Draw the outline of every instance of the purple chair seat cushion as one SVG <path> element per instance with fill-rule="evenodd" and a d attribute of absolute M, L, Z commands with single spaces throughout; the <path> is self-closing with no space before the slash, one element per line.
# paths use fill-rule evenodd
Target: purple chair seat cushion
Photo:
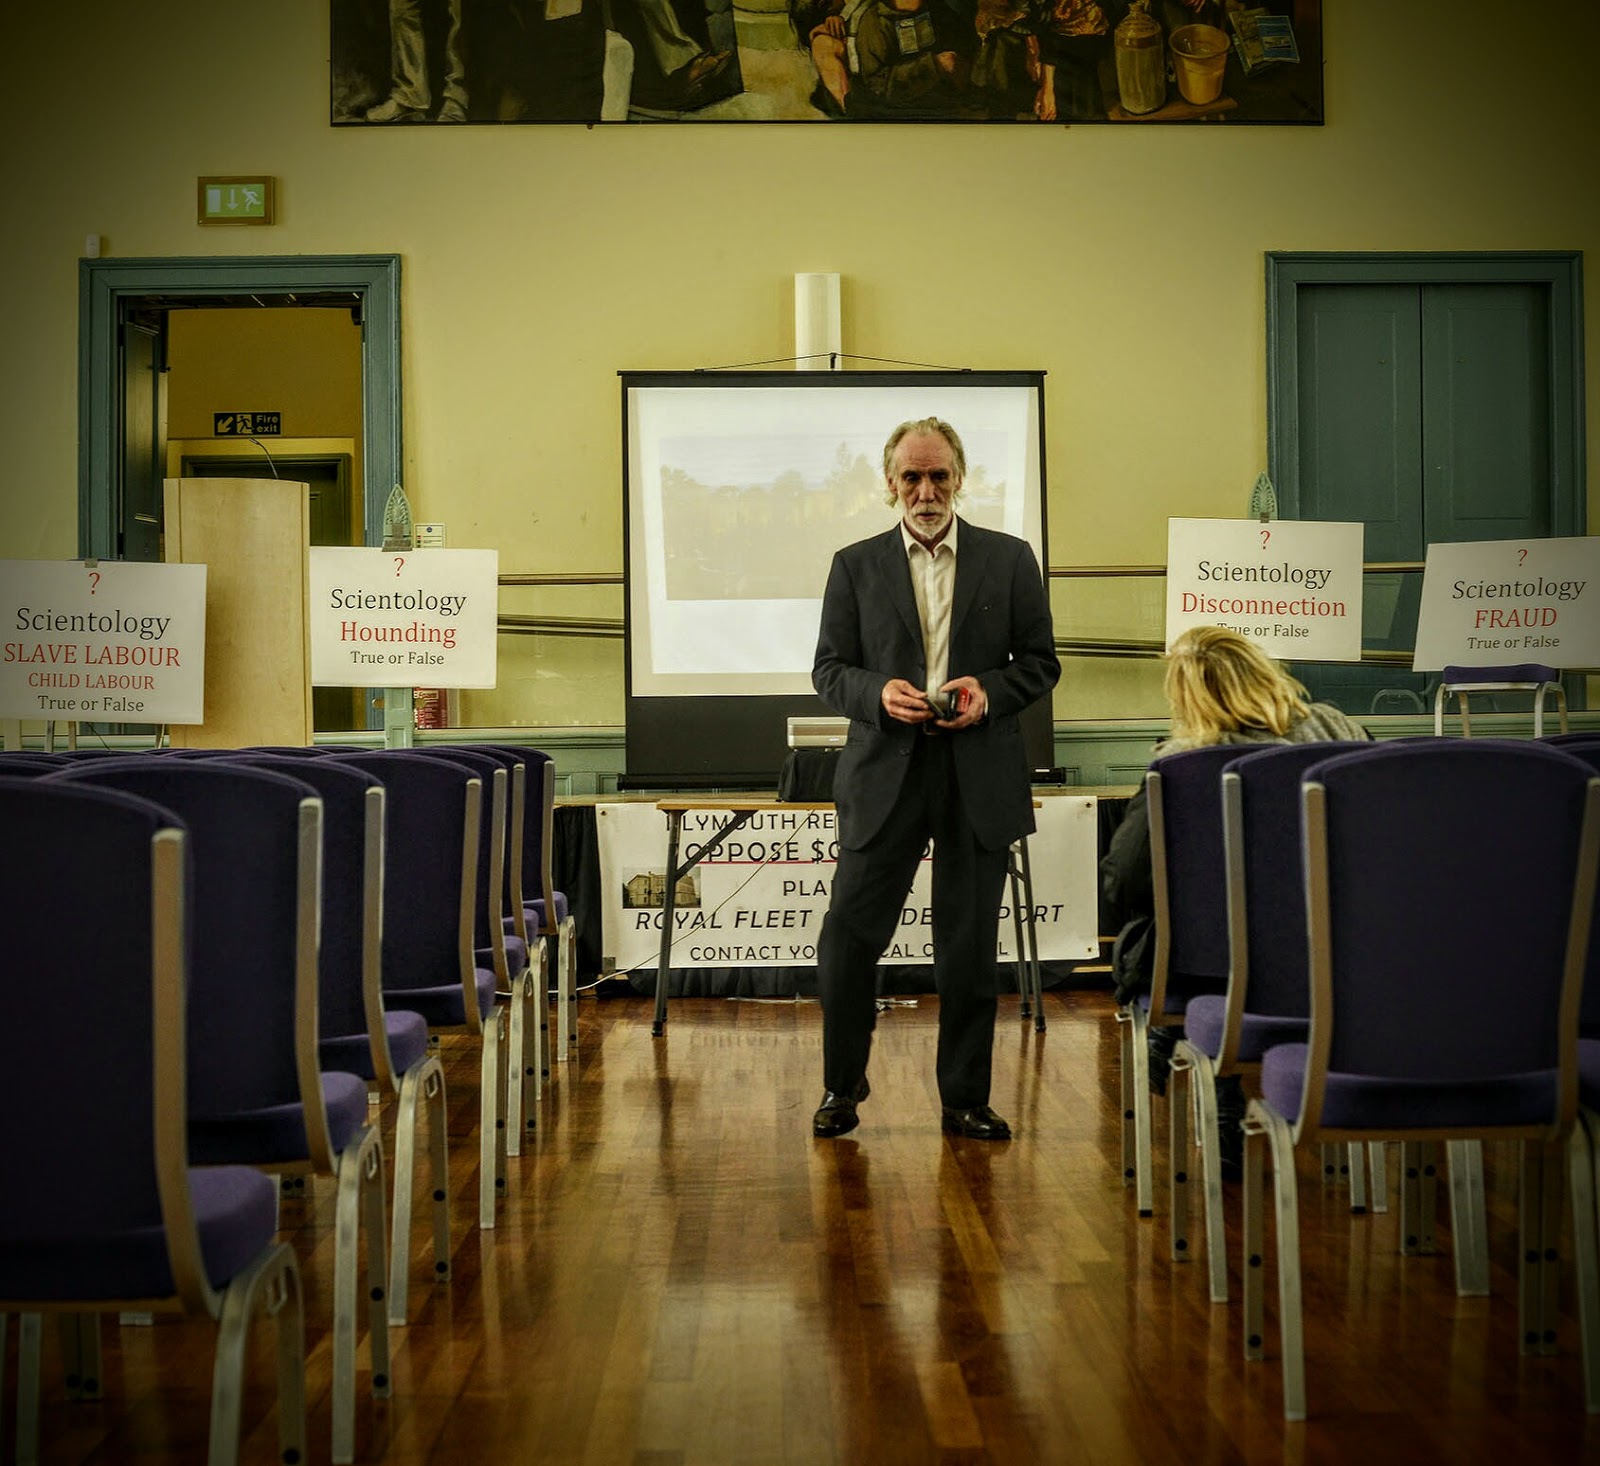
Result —
<path fill-rule="evenodd" d="M 1558 1071 L 1550 1069 L 1461 1083 L 1431 1080 L 1395 1079 L 1330 1072 L 1326 1080 L 1320 1124 L 1326 1128 L 1370 1130 L 1389 1134 L 1422 1127 L 1488 1131 L 1498 1127 L 1548 1124 L 1556 1116 Z M 1281 1044 L 1269 1050 L 1262 1060 L 1261 1089 L 1263 1098 L 1284 1118 L 1296 1122 L 1301 1108 L 1308 1051 L 1307 1044 Z"/>
<path fill-rule="evenodd" d="M 530 930 L 536 928 L 542 930 L 548 925 L 558 925 L 566 920 L 569 914 L 569 905 L 566 895 L 560 890 L 553 892 L 553 902 L 556 914 L 554 923 L 547 923 L 545 919 L 545 901 L 541 897 L 524 903 L 525 919 Z"/>
<path fill-rule="evenodd" d="M 309 1154 L 302 1105 L 292 1102 L 215 1117 L 190 1115 L 189 1131 L 191 1163 L 200 1166 L 246 1163 L 256 1165 L 283 1164 L 306 1160 Z M 330 1138 L 335 1153 L 344 1149 L 366 1122 L 367 1082 L 354 1073 L 324 1072 L 321 1077 Z"/>
<path fill-rule="evenodd" d="M 398 989 L 386 989 L 384 997 L 387 1007 L 418 1013 L 429 1027 L 455 1027 L 466 1023 L 462 989 L 459 983 L 441 986 Z M 480 1021 L 491 1013 L 495 1005 L 496 977 L 492 969 L 477 967 L 474 974 Z"/>
<path fill-rule="evenodd" d="M 1164 1013 L 1170 1016 L 1185 1015 L 1190 1004 L 1196 997 L 1206 994 L 1221 994 L 1226 985 L 1226 977 L 1217 978 L 1184 974 L 1169 974 L 1165 992 Z M 1151 1002 L 1151 996 L 1148 991 L 1137 996 L 1135 1003 L 1148 1012 Z"/>
<path fill-rule="evenodd" d="M 384 1018 L 391 1061 L 397 1074 L 403 1073 L 425 1054 L 428 1041 L 427 1022 L 415 1011 L 386 1011 Z M 368 1035 L 364 1032 L 321 1039 L 319 1047 L 320 1065 L 326 1072 L 335 1070 L 358 1075 L 368 1082 L 376 1078 Z"/>
<path fill-rule="evenodd" d="M 1241 1063 L 1256 1063 L 1269 1048 L 1279 1045 L 1303 1042 L 1306 1036 L 1308 1019 L 1256 1015 L 1246 1012 L 1242 1017 L 1238 1058 Z M 1227 1001 L 1225 996 L 1217 994 L 1200 994 L 1191 999 L 1184 1011 L 1185 1037 L 1193 1046 L 1214 1059 L 1220 1055 Z"/>
<path fill-rule="evenodd" d="M 529 965 L 529 957 L 527 943 L 508 926 L 504 939 L 508 972 L 513 980 L 526 971 Z M 475 957 L 481 963 L 492 963 L 492 950 L 487 948 L 475 950 Z"/>
<path fill-rule="evenodd" d="M 77 1236 L 56 1235 L 35 1241 L 8 1238 L 0 1249 L 0 1295 L 16 1300 L 135 1299 L 169 1297 L 174 1290 L 162 1222 L 158 1216 L 147 1226 L 115 1232 L 93 1230 L 92 1219 L 85 1219 L 88 1230 Z M 221 1288 L 274 1239 L 277 1222 L 277 1190 L 272 1178 L 246 1165 L 190 1170 L 189 1185 L 206 1273 L 213 1287 Z"/>

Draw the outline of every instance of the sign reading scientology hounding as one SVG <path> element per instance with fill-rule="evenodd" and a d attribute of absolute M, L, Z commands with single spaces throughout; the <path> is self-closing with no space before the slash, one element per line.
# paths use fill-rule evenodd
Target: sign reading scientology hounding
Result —
<path fill-rule="evenodd" d="M 395 552 L 376 548 L 312 546 L 310 553 L 311 656 L 313 685 L 453 688 L 489 688 L 497 683 L 498 556 L 496 551 L 433 548 Z"/>

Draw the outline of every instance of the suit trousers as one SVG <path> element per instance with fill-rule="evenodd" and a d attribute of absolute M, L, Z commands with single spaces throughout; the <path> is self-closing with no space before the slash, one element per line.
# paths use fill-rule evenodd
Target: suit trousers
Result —
<path fill-rule="evenodd" d="M 841 848 L 818 949 L 818 987 L 824 1015 L 824 1086 L 836 1094 L 851 1095 L 866 1073 L 876 1016 L 876 965 L 896 933 L 901 909 L 929 840 L 933 840 L 932 911 L 935 984 L 940 1004 L 936 1075 L 942 1104 L 965 1109 L 989 1103 L 997 988 L 996 962 L 999 910 L 1009 851 L 986 849 L 978 842 L 961 806 L 951 746 L 960 733 L 918 737 L 898 800 L 887 822 L 863 849 Z"/>

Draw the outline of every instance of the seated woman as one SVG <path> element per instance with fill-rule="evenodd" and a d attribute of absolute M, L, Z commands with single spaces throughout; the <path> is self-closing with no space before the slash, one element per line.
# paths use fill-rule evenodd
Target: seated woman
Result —
<path fill-rule="evenodd" d="M 1221 626 L 1200 626 L 1181 633 L 1166 655 L 1165 690 L 1171 714 L 1171 734 L 1155 748 L 1152 764 L 1173 753 L 1219 744 L 1256 745 L 1326 741 L 1368 741 L 1369 732 L 1332 705 L 1310 702 L 1306 689 L 1246 637 Z M 1153 942 L 1131 940 L 1137 933 L 1148 933 L 1154 906 L 1149 824 L 1143 785 L 1133 797 L 1100 865 L 1103 903 L 1109 927 L 1120 933 L 1112 959 L 1117 1002 L 1126 1003 L 1150 985 Z M 1217 1081 L 1224 1168 L 1236 1173 L 1242 1138 L 1238 1125 L 1245 1101 L 1236 1076 Z M 1171 1051 L 1179 1031 L 1173 1028 L 1150 1028 L 1150 1088 L 1165 1093 Z"/>

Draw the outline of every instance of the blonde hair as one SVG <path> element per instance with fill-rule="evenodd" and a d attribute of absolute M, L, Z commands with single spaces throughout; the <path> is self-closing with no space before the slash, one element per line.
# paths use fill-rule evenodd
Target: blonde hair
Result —
<path fill-rule="evenodd" d="M 941 435 L 950 446 L 956 479 L 956 489 L 952 497 L 952 502 L 960 497 L 960 489 L 965 477 L 966 467 L 964 448 L 957 432 L 950 424 L 936 417 L 928 417 L 904 422 L 893 430 L 884 447 L 882 463 L 886 486 L 885 503 L 893 508 L 899 501 L 894 484 L 895 459 L 896 451 L 903 438 L 913 434 Z"/>
<path fill-rule="evenodd" d="M 1250 640 L 1229 629 L 1217 626 L 1196 626 L 1180 634 L 1166 655 L 1165 689 L 1172 713 L 1172 737 L 1196 744 L 1220 743 L 1228 733 L 1244 730 L 1262 730 L 1282 738 L 1307 712 L 1308 691 Z"/>

